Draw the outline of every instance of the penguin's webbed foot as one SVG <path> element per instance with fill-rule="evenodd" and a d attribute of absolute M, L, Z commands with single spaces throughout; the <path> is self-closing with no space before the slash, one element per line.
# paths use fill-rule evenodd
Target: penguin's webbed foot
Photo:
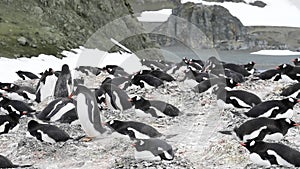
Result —
<path fill-rule="evenodd" d="M 81 140 L 84 142 L 89 142 L 93 140 L 93 137 L 85 137 Z"/>

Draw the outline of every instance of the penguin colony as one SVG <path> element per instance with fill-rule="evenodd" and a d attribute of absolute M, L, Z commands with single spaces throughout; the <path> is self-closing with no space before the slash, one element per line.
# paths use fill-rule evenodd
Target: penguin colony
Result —
<path fill-rule="evenodd" d="M 153 126 L 144 121 L 113 119 L 105 118 L 105 113 L 116 113 L 118 117 L 126 116 L 128 110 L 136 115 L 159 120 L 176 118 L 188 113 L 181 111 L 178 107 L 163 100 L 156 100 L 151 98 L 151 93 L 157 90 L 161 90 L 169 94 L 168 90 L 178 88 L 178 83 L 184 84 L 188 91 L 195 94 L 216 96 L 218 106 L 225 111 L 229 110 L 233 118 L 244 121 L 241 125 L 231 124 L 235 127 L 231 130 L 226 129 L 218 132 L 228 135 L 235 135 L 240 144 L 248 150 L 250 159 L 256 164 L 266 166 L 274 165 L 292 167 L 300 167 L 300 152 L 295 148 L 289 147 L 281 142 L 290 129 L 300 125 L 292 119 L 296 114 L 292 109 L 300 100 L 299 92 L 300 88 L 299 82 L 300 72 L 298 65 L 298 59 L 293 60 L 295 66 L 285 63 L 276 68 L 260 73 L 255 70 L 255 62 L 250 62 L 243 65 L 223 62 L 214 57 L 210 57 L 207 61 L 183 58 L 181 62 L 177 63 L 162 61 L 141 60 L 144 69 L 129 75 L 123 68 L 116 65 L 108 65 L 102 68 L 88 67 L 79 67 L 75 70 L 83 77 L 76 79 L 72 79 L 71 71 L 67 64 L 63 65 L 61 72 L 48 68 L 38 76 L 30 72 L 20 71 L 16 72 L 22 80 L 30 79 L 34 82 L 36 87 L 22 85 L 10 83 L 0 83 L 0 104 L 1 108 L 0 123 L 0 136 L 18 131 L 20 118 L 27 119 L 26 137 L 33 137 L 31 141 L 44 142 L 50 144 L 56 144 L 70 140 L 77 141 L 91 141 L 99 139 L 103 136 L 110 137 L 113 133 L 117 133 L 132 142 L 135 151 L 134 156 L 136 160 L 173 160 L 176 156 L 176 148 L 172 146 L 172 139 L 179 133 L 165 134 L 159 130 L 159 126 Z M 272 100 L 264 100 L 252 92 L 235 88 L 260 80 L 276 81 L 287 80 L 292 85 L 284 87 L 281 93 L 282 99 Z M 72 137 L 64 130 L 56 126 L 57 123 L 66 123 L 70 125 L 79 121 L 79 125 L 84 132 L 85 136 Z M 0 168 L 28 167 L 36 164 L 13 164 L 7 157 L 0 155 Z M 89 75 L 105 77 L 99 83 L 97 87 L 86 86 L 84 77 Z M 46 105 L 40 111 L 34 108 L 45 101 Z M 184 73 L 183 78 L 177 75 Z"/>

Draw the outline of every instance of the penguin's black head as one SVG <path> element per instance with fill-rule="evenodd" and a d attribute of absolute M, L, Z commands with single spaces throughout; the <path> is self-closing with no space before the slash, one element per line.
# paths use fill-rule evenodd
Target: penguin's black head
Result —
<path fill-rule="evenodd" d="M 40 124 L 38 122 L 34 120 L 30 120 L 28 123 L 28 130 L 29 130 L 33 128 L 34 128 Z"/>
<path fill-rule="evenodd" d="M 240 86 L 240 84 L 232 79 L 233 78 L 226 78 L 226 85 L 231 88 L 238 86 Z"/>
<path fill-rule="evenodd" d="M 250 140 L 246 142 L 241 142 L 240 144 L 245 147 L 251 152 L 251 148 L 252 149 L 256 146 L 259 141 L 251 140 Z"/>
<path fill-rule="evenodd" d="M 300 102 L 300 99 L 292 98 L 285 98 L 287 99 L 283 99 L 283 103 L 289 107 L 293 107 L 296 103 Z"/>
<path fill-rule="evenodd" d="M 282 64 L 276 67 L 277 70 L 286 70 L 287 71 L 293 68 L 293 66 L 288 64 Z"/>
<path fill-rule="evenodd" d="M 69 67 L 67 64 L 64 64 L 62 67 L 62 73 L 69 73 L 70 72 Z"/>
<path fill-rule="evenodd" d="M 294 121 L 287 118 L 285 119 L 278 119 L 278 120 L 282 125 L 282 122 L 284 126 L 288 126 L 289 128 L 294 127 L 300 126 L 300 124 L 295 122 Z"/>
<path fill-rule="evenodd" d="M 123 125 L 122 121 L 116 120 L 111 120 L 109 121 L 108 121 L 104 124 L 107 126 L 115 130 L 116 130 L 121 127 L 122 123 Z"/>
<path fill-rule="evenodd" d="M 133 142 L 135 143 L 131 145 L 136 148 L 137 151 L 143 151 L 147 149 L 147 147 L 145 143 L 145 140 L 141 139 L 137 139 Z"/>

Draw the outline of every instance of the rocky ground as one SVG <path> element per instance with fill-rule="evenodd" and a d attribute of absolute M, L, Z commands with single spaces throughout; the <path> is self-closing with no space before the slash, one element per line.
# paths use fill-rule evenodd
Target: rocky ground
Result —
<path fill-rule="evenodd" d="M 157 119 L 150 117 L 143 117 L 135 113 L 133 109 L 121 113 L 109 110 L 102 112 L 102 120 L 105 121 L 113 119 L 132 120 L 139 121 L 149 124 L 165 135 L 177 135 L 166 140 L 173 146 L 175 153 L 175 159 L 171 161 L 136 161 L 134 158 L 134 149 L 131 145 L 132 141 L 128 138 L 115 133 L 111 134 L 106 134 L 90 142 L 70 140 L 64 143 L 49 144 L 38 141 L 33 138 L 26 137 L 27 123 L 31 118 L 25 117 L 20 120 L 20 128 L 17 132 L 8 134 L 0 135 L 0 153 L 6 156 L 15 163 L 20 164 L 33 164 L 33 168 L 98 168 L 112 168 L 116 169 L 123 168 L 147 168 L 151 169 L 158 168 L 180 169 L 187 168 L 205 168 L 209 169 L 216 168 L 259 168 L 248 159 L 248 153 L 246 149 L 238 144 L 240 142 L 233 137 L 218 133 L 219 130 L 228 130 L 241 123 L 247 119 L 234 115 L 229 111 L 218 107 L 215 101 L 215 96 L 207 93 L 200 94 L 191 92 L 182 82 L 176 82 L 174 87 L 167 87 L 149 91 L 147 90 L 131 90 L 126 92 L 131 95 L 139 95 L 151 99 L 156 99 L 163 100 L 176 106 L 183 112 L 180 116 L 173 118 L 170 117 Z M 280 98 L 279 93 L 282 88 L 288 84 L 284 82 L 259 81 L 249 81 L 237 88 L 248 90 L 258 94 L 264 100 L 275 99 Z M 63 129 L 74 138 L 85 134 L 79 124 L 72 125 L 55 123 L 58 126 Z M 300 139 L 296 136 L 300 130 L 294 127 L 282 142 L 297 149 L 300 144 Z M 295 121 L 300 121 L 298 113 L 299 109 L 299 105 L 295 105 Z M 35 106 L 38 110 L 46 106 L 47 101 Z M 92 84 L 97 84 L 100 82 L 95 80 L 88 83 Z M 238 110 L 242 112 L 246 110 Z"/>

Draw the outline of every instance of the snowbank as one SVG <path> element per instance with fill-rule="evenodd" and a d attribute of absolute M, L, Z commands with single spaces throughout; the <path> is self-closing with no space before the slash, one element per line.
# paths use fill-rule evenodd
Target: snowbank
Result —
<path fill-rule="evenodd" d="M 161 9 L 163 10 L 153 11 L 146 11 L 141 13 L 141 16 L 137 17 L 138 20 L 142 22 L 163 22 L 167 21 L 168 17 L 172 14 L 172 9 Z"/>
<path fill-rule="evenodd" d="M 295 52 L 288 50 L 259 50 L 261 51 L 253 52 L 250 54 L 263 55 L 300 55 L 300 52 Z"/>

